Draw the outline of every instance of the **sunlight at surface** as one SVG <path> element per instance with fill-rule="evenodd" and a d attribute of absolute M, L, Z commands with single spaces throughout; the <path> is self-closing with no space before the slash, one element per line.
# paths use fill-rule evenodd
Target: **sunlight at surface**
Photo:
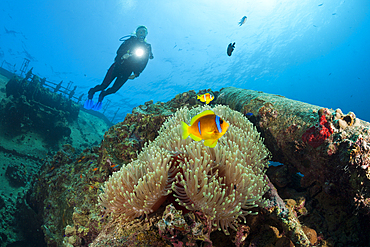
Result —
<path fill-rule="evenodd" d="M 260 8 L 264 9 L 262 10 L 268 12 L 265 14 L 269 13 L 273 11 L 276 5 L 277 0 L 259 0 L 255 2 L 256 6 L 260 6 Z"/>
<path fill-rule="evenodd" d="M 121 11 L 125 13 L 128 12 L 136 7 L 137 3 L 137 1 L 135 0 L 119 0 L 119 4 L 121 9 Z"/>

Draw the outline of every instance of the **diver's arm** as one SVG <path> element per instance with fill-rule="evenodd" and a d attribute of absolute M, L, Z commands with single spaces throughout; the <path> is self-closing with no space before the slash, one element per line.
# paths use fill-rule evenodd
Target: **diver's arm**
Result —
<path fill-rule="evenodd" d="M 127 55 L 127 50 L 129 50 L 131 41 L 132 38 L 128 38 L 130 39 L 125 40 L 121 45 L 117 51 L 117 55 L 115 59 L 116 62 L 122 62 L 120 61 L 124 58 L 122 58 L 126 53 Z"/>
<path fill-rule="evenodd" d="M 150 44 L 146 44 L 148 45 L 149 57 L 149 59 L 153 59 L 154 57 L 152 51 L 151 45 Z"/>

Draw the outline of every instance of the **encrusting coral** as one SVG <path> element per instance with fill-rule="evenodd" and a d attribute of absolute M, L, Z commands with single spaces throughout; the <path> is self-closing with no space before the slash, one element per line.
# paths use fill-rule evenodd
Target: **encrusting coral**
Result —
<path fill-rule="evenodd" d="M 99 196 L 99 203 L 104 209 L 106 213 L 112 213 L 114 217 L 121 217 L 128 221 L 153 212 L 170 196 L 175 196 L 178 204 L 189 210 L 198 210 L 208 217 L 212 225 L 228 234 L 228 226 L 236 230 L 239 221 L 249 214 L 255 214 L 250 210 L 263 202 L 262 196 L 266 191 L 267 182 L 265 172 L 270 154 L 254 126 L 240 113 L 232 110 L 226 106 L 219 105 L 213 108 L 209 106 L 198 107 L 191 110 L 184 108 L 177 111 L 174 116 L 166 121 L 161 128 L 158 137 L 143 148 L 137 159 L 113 174 L 104 184 L 103 191 Z M 202 111 L 210 109 L 229 123 L 230 127 L 224 136 L 220 138 L 216 147 L 212 148 L 204 146 L 202 142 L 196 142 L 190 138 L 182 139 L 181 121 L 189 123 L 191 118 Z"/>

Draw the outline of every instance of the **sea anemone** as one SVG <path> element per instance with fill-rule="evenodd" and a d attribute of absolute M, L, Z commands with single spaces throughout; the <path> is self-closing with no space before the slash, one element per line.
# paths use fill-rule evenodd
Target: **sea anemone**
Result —
<path fill-rule="evenodd" d="M 208 217 L 214 227 L 228 234 L 228 226 L 236 230 L 239 221 L 249 214 L 255 214 L 250 209 L 257 206 L 263 201 L 262 197 L 267 188 L 265 172 L 270 154 L 255 127 L 240 113 L 232 110 L 226 106 L 219 105 L 213 108 L 206 106 L 198 107 L 191 110 L 184 108 L 177 111 L 174 116 L 166 121 L 161 128 L 158 137 L 143 148 L 137 159 L 113 174 L 104 184 L 103 191 L 99 196 L 99 203 L 104 209 L 106 213 L 111 213 L 128 221 L 153 212 L 166 200 L 167 196 L 171 194 L 175 197 L 178 204 L 189 210 L 198 210 Z M 201 112 L 211 108 L 215 113 L 228 122 L 230 126 L 225 135 L 220 138 L 215 148 L 205 147 L 203 143 L 194 141 L 190 138 L 182 139 L 181 121 L 189 123 L 191 118 Z"/>

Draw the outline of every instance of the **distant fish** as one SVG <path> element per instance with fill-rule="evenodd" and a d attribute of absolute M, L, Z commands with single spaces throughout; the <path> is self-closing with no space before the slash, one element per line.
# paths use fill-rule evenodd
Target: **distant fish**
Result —
<path fill-rule="evenodd" d="M 249 112 L 245 114 L 248 118 L 249 117 L 253 116 L 253 113 Z"/>
<path fill-rule="evenodd" d="M 5 27 L 4 27 L 6 34 L 11 34 L 15 36 L 15 35 L 19 33 L 20 32 L 12 31 L 14 30 L 9 30 Z"/>
<path fill-rule="evenodd" d="M 119 167 L 119 166 L 120 165 L 116 164 L 117 165 L 113 164 L 112 163 L 111 168 L 115 169 Z"/>
<path fill-rule="evenodd" d="M 336 15 L 336 13 L 332 13 L 332 15 Z"/>
<path fill-rule="evenodd" d="M 206 102 L 204 103 L 209 104 L 214 98 L 215 97 L 211 94 L 209 93 L 208 93 L 201 95 L 197 95 L 197 99 L 198 99 L 202 102 Z"/>
<path fill-rule="evenodd" d="M 239 24 L 240 27 L 242 25 L 246 22 L 247 18 L 246 16 L 245 16 L 243 16 L 238 24 Z"/>
<path fill-rule="evenodd" d="M 227 48 L 227 52 L 228 56 L 231 56 L 233 51 L 235 48 L 235 41 L 234 43 L 230 43 Z"/>
<path fill-rule="evenodd" d="M 322 3 L 317 6 L 322 6 L 324 4 Z"/>

